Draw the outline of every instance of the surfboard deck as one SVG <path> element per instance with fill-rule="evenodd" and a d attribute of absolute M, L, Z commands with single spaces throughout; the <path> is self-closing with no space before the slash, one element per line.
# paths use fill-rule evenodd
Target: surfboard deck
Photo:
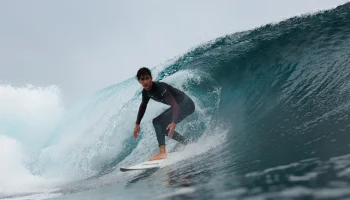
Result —
<path fill-rule="evenodd" d="M 160 159 L 162 160 L 158 160 L 148 161 L 138 164 L 127 167 L 120 167 L 120 171 L 124 172 L 127 171 L 136 170 L 140 170 L 155 169 L 160 167 L 162 162 L 166 159 Z"/>
<path fill-rule="evenodd" d="M 176 150 L 167 154 L 167 157 L 164 159 L 150 161 L 146 161 L 135 165 L 127 166 L 122 166 L 120 167 L 120 171 L 124 172 L 126 171 L 139 170 L 143 170 L 156 169 L 161 167 L 164 162 L 166 162 L 166 160 L 180 152 L 182 149 L 183 151 L 184 146 L 179 146 L 181 147 L 176 148 Z"/>

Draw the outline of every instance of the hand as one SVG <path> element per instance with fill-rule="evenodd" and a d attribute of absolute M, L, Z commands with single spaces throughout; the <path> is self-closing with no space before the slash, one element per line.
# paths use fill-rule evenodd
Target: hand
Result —
<path fill-rule="evenodd" d="M 172 138 L 171 137 L 173 136 L 176 125 L 173 121 L 172 123 L 167 126 L 166 130 L 168 130 L 169 128 L 168 137 Z"/>
<path fill-rule="evenodd" d="M 138 124 L 136 124 L 134 130 L 133 137 L 136 139 L 137 138 L 140 131 L 140 125 Z"/>

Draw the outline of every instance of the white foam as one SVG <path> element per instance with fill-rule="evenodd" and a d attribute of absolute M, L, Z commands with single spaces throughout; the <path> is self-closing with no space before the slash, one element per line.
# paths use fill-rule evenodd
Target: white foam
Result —
<path fill-rule="evenodd" d="M 53 181 L 49 181 L 43 178 L 33 175 L 28 169 L 29 155 L 39 149 L 49 136 L 56 123 L 64 112 L 59 89 L 55 86 L 41 87 L 35 87 L 32 85 L 27 85 L 23 87 L 14 87 L 10 85 L 0 85 L 0 165 L 0 193 L 2 196 L 7 195 L 12 195 L 18 193 L 28 193 L 46 189 L 53 186 Z"/>
<path fill-rule="evenodd" d="M 53 181 L 49 181 L 43 178 L 36 176 L 32 175 L 28 170 L 23 163 L 24 156 L 22 147 L 20 143 L 15 140 L 3 135 L 0 135 L 0 158 L 1 162 L 0 169 L 0 194 L 4 196 L 11 195 L 18 193 L 28 193 L 40 191 L 53 187 L 54 185 Z"/>
<path fill-rule="evenodd" d="M 183 188 L 178 188 L 174 189 L 174 191 L 161 195 L 155 198 L 156 199 L 164 199 L 172 197 L 179 195 L 183 195 L 193 193 L 196 191 L 196 188 L 192 187 L 185 187 Z"/>
<path fill-rule="evenodd" d="M 34 200 L 42 200 L 54 198 L 62 195 L 62 193 L 55 193 L 54 190 L 49 190 L 42 193 L 28 195 L 24 195 L 19 197 L 13 197 L 3 198 L 2 200 Z"/>
<path fill-rule="evenodd" d="M 318 189 L 318 190 L 314 192 L 315 198 L 320 199 L 324 199 L 339 198 L 345 196 L 350 195 L 350 188 L 321 188 L 323 189 Z"/>
<path fill-rule="evenodd" d="M 102 90 L 81 102 L 77 107 L 72 109 L 69 114 L 65 117 L 60 129 L 56 136 L 58 138 L 56 142 L 50 144 L 44 149 L 42 149 L 40 157 L 40 165 L 43 166 L 43 175 L 46 177 L 64 179 L 68 181 L 72 181 L 91 176 L 100 171 L 103 166 L 108 163 L 123 150 L 123 142 L 128 138 L 132 136 L 133 126 L 136 118 L 137 112 L 130 111 L 136 109 L 133 100 L 140 87 L 138 82 L 131 79 L 127 81 Z"/>
<path fill-rule="evenodd" d="M 244 188 L 237 188 L 229 191 L 216 194 L 216 197 L 223 199 L 228 199 L 234 197 L 238 197 L 242 195 L 247 193 L 248 191 L 248 189 Z"/>
<path fill-rule="evenodd" d="M 216 147 L 217 147 L 222 144 L 225 140 L 226 135 L 227 131 L 220 131 L 216 130 L 216 134 L 212 135 L 203 134 L 203 136 L 195 143 L 189 144 L 185 146 L 183 150 L 176 152 L 171 153 L 169 157 L 162 162 L 162 166 L 161 168 L 171 165 L 183 160 L 195 157 L 199 155 L 203 154 Z"/>
<path fill-rule="evenodd" d="M 5 134 L 20 141 L 26 149 L 38 150 L 41 146 L 48 138 L 50 133 L 57 122 L 65 111 L 62 102 L 60 91 L 57 86 L 39 87 L 34 87 L 33 85 L 29 85 L 22 87 L 14 87 L 10 85 L 0 85 L 0 131 Z"/>
<path fill-rule="evenodd" d="M 312 172 L 308 173 L 302 176 L 297 176 L 291 175 L 287 178 L 292 182 L 301 181 L 311 181 L 309 180 L 314 179 L 316 178 L 318 174 L 315 172 Z"/>

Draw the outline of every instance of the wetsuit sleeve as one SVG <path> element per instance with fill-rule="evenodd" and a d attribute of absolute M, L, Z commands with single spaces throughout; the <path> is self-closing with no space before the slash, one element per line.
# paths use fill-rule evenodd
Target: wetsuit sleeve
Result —
<path fill-rule="evenodd" d="M 179 107 L 174 97 L 169 93 L 169 94 L 165 96 L 165 99 L 170 106 L 171 106 L 173 115 L 172 118 L 172 122 L 176 123 L 178 122 L 179 114 Z"/>
<path fill-rule="evenodd" d="M 141 121 L 143 117 L 146 110 L 147 106 L 148 103 L 150 98 L 142 92 L 142 101 L 139 107 L 138 116 L 137 114 L 136 124 L 140 124 Z"/>

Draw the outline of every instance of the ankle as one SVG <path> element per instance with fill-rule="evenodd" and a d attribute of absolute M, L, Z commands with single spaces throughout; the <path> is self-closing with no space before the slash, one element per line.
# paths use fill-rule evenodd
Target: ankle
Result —
<path fill-rule="evenodd" d="M 166 153 L 166 150 L 165 145 L 161 145 L 160 147 L 159 145 L 159 152 L 162 153 Z"/>

